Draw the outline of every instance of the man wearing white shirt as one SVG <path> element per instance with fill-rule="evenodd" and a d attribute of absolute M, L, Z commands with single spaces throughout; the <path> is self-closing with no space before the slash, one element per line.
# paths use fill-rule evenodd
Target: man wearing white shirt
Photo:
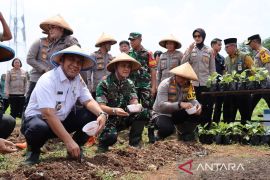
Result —
<path fill-rule="evenodd" d="M 89 137 L 82 131 L 82 127 L 89 122 L 97 119 L 99 126 L 97 133 L 103 129 L 107 118 L 107 114 L 103 112 L 97 102 L 92 97 L 86 85 L 78 73 L 81 71 L 90 69 L 95 63 L 94 58 L 86 54 L 78 46 L 74 45 L 52 55 L 51 62 L 58 67 L 42 75 L 37 84 L 30 98 L 30 100 L 25 112 L 25 117 L 22 126 L 22 132 L 25 136 L 28 146 L 27 158 L 25 164 L 33 165 L 39 162 L 40 149 L 48 139 L 58 137 L 63 141 L 67 149 L 68 155 L 79 160 L 82 155 L 82 151 L 80 147 L 82 147 Z M 75 104 L 78 99 L 84 106 L 84 108 L 76 108 Z M 72 138 L 69 134 L 75 132 Z"/>

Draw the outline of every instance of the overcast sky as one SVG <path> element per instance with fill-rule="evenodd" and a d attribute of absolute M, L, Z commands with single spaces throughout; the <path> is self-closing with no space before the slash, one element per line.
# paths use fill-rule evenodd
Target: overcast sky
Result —
<path fill-rule="evenodd" d="M 39 27 L 40 22 L 47 18 L 57 14 L 61 14 L 74 30 L 74 35 L 79 41 L 82 46 L 92 52 L 96 50 L 94 46 L 99 36 L 104 32 L 112 35 L 118 42 L 128 38 L 129 33 L 133 31 L 143 33 L 143 46 L 152 51 L 159 50 L 166 51 L 157 44 L 163 37 L 169 34 L 174 34 L 182 44 L 181 51 L 185 51 L 188 46 L 193 42 L 192 34 L 193 30 L 200 27 L 206 30 L 206 37 L 205 44 L 208 45 L 213 38 L 217 37 L 223 39 L 231 37 L 237 37 L 239 42 L 243 42 L 248 36 L 259 33 L 263 39 L 270 37 L 270 15 L 269 11 L 270 7 L 270 0 L 260 0 L 256 1 L 252 0 L 185 0 L 138 0 L 134 1 L 128 0 L 78 0 L 74 1 L 68 0 L 24 0 L 24 11 L 26 27 L 26 39 L 27 51 L 35 39 L 43 36 Z M 9 23 L 10 5 L 11 0 L 0 0 L 0 10 Z M 111 54 L 115 56 L 119 54 L 118 45 L 112 46 Z M 11 67 L 2 62 L 0 69 L 0 73 Z M 224 49 L 221 53 L 226 56 Z M 30 68 L 23 66 L 25 69 L 30 70 Z"/>

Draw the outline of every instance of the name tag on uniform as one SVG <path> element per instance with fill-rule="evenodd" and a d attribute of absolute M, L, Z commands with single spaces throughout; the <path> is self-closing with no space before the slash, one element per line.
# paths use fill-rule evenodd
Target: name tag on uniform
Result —
<path fill-rule="evenodd" d="M 63 91 L 57 91 L 58 96 L 59 95 L 63 95 Z"/>

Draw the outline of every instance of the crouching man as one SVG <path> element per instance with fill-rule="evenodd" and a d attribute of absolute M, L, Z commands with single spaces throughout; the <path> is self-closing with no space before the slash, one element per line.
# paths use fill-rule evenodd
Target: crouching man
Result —
<path fill-rule="evenodd" d="M 157 139 L 163 139 L 171 135 L 175 130 L 175 125 L 177 125 L 177 132 L 179 140 L 190 141 L 195 140 L 195 133 L 194 133 L 196 126 L 198 123 L 199 116 L 201 112 L 201 106 L 195 98 L 195 93 L 192 85 L 190 80 L 198 80 L 197 76 L 190 64 L 188 62 L 170 70 L 173 76 L 166 79 L 161 82 L 158 88 L 157 96 L 155 102 L 153 106 L 153 116 L 155 124 L 158 130 L 157 135 Z M 188 114 L 186 110 L 192 108 L 194 105 L 196 108 L 192 114 Z"/>
<path fill-rule="evenodd" d="M 131 126 L 129 134 L 129 145 L 136 147 L 138 147 L 142 138 L 142 134 L 144 126 L 147 121 L 143 121 L 141 108 L 138 108 L 137 112 L 129 113 L 127 107 L 128 105 L 132 105 L 137 104 L 139 106 L 135 87 L 132 81 L 128 77 L 130 73 L 137 70 L 141 67 L 140 63 L 128 55 L 123 53 L 114 59 L 107 65 L 107 70 L 112 73 L 106 77 L 107 78 L 99 83 L 97 87 L 97 95 L 96 100 L 100 105 L 103 111 L 109 114 L 108 120 L 104 129 L 100 134 L 99 139 L 98 152 L 103 152 L 107 151 L 109 146 L 111 146 L 117 142 L 117 132 L 118 132 Z"/>
<path fill-rule="evenodd" d="M 26 109 L 21 131 L 25 136 L 28 145 L 27 156 L 25 163 L 30 165 L 39 163 L 40 149 L 48 139 L 58 137 L 63 141 L 66 146 L 69 157 L 75 158 L 80 160 L 82 156 L 82 147 L 89 137 L 82 130 L 83 126 L 89 122 L 97 119 L 99 126 L 97 133 L 104 128 L 107 115 L 100 107 L 96 101 L 92 97 L 86 85 L 78 73 L 82 70 L 87 70 L 95 64 L 95 59 L 85 53 L 78 46 L 74 45 L 52 55 L 51 62 L 58 67 L 57 67 L 41 76 L 32 94 L 28 105 Z M 84 108 L 76 108 L 75 104 L 78 99 L 84 106 Z M 72 138 L 69 134 L 75 132 Z"/>

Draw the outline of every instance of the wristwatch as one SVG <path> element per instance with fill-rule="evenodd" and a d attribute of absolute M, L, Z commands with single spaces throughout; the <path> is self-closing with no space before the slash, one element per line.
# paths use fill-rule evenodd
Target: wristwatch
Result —
<path fill-rule="evenodd" d="M 106 121 L 108 118 L 108 114 L 105 112 L 101 111 L 98 115 L 98 116 L 103 115 L 106 117 Z"/>

